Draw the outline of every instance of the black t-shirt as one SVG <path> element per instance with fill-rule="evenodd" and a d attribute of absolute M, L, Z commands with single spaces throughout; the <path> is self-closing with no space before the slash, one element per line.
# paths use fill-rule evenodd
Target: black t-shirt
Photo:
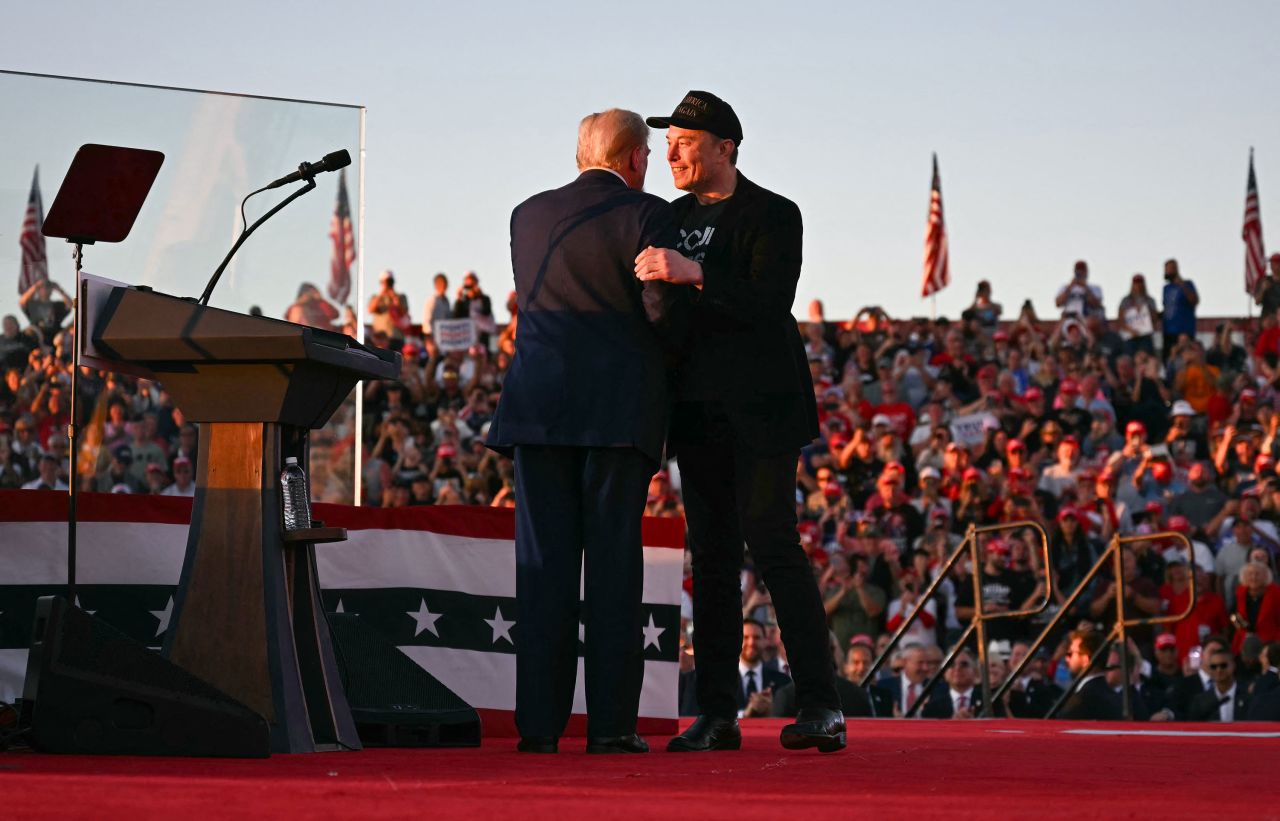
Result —
<path fill-rule="evenodd" d="M 716 229 L 716 225 L 722 216 L 728 199 L 705 205 L 695 203 L 686 216 L 679 229 L 680 239 L 677 245 L 677 250 L 689 259 L 700 263 L 704 260 Z"/>
<path fill-rule="evenodd" d="M 983 601 L 1002 605 L 1009 610 L 1019 609 L 1031 594 L 1035 586 L 1034 576 L 1028 571 L 1016 571 L 1007 568 L 993 575 L 983 571 Z M 999 619 L 987 623 L 986 630 L 988 640 L 1010 640 L 1022 638 L 1027 631 L 1024 619 Z M 957 607 L 975 607 L 972 580 L 966 577 L 958 586 L 955 603 Z"/>

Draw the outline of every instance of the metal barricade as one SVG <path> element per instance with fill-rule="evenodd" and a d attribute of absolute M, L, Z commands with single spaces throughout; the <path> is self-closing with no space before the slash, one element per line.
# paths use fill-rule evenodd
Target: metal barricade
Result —
<path fill-rule="evenodd" d="M 1001 699 L 1044 643 L 1088 588 L 1091 581 L 1110 561 L 1115 582 L 1116 618 L 1101 649 L 1090 661 L 1090 665 L 1075 678 L 1045 717 L 1053 718 L 1082 681 L 1106 656 L 1115 641 L 1120 640 L 1120 654 L 1124 685 L 1122 689 L 1122 711 L 1126 719 L 1132 719 L 1130 679 L 1131 663 L 1128 642 L 1128 630 L 1133 627 L 1158 625 L 1178 622 L 1189 616 L 1196 606 L 1197 597 L 1194 549 L 1189 539 L 1182 533 L 1167 531 L 1146 535 L 1125 537 L 1115 536 L 1058 611 L 1031 645 L 1022 661 L 1010 671 L 993 696 L 993 700 Z M 1129 619 L 1125 612 L 1126 595 L 1123 568 L 1123 547 L 1128 544 L 1143 541 L 1163 542 L 1171 539 L 1181 541 L 1187 552 L 1190 581 L 1188 605 L 1181 614 Z"/>
<path fill-rule="evenodd" d="M 915 606 L 894 633 L 889 643 L 865 674 L 859 686 L 866 687 L 922 612 L 925 605 L 935 594 L 961 557 L 968 553 L 971 560 L 971 579 L 974 590 L 974 613 L 968 625 L 954 644 L 934 675 L 922 684 L 922 694 L 928 694 L 952 663 L 971 636 L 976 638 L 981 689 L 983 697 L 983 716 L 990 716 L 992 700 L 987 672 L 986 622 L 998 620 L 1034 616 L 1044 611 L 1052 597 L 1053 583 L 1050 571 L 1049 540 L 1046 532 L 1038 521 L 1027 520 L 1017 522 L 979 527 L 970 525 L 961 544 L 957 546 L 919 598 Z M 1037 606 L 1027 609 L 988 614 L 984 607 L 982 563 L 979 550 L 978 537 L 994 533 L 1031 528 L 1039 534 L 1041 543 L 1042 568 L 1044 573 L 1043 599 Z M 906 713 L 905 717 L 913 717 L 927 699 L 920 697 Z"/>

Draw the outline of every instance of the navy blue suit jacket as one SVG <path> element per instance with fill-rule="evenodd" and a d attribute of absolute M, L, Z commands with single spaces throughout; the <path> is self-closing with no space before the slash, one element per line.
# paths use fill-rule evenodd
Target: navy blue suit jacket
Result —
<path fill-rule="evenodd" d="M 634 275 L 634 259 L 646 246 L 673 247 L 678 239 L 672 207 L 660 198 L 630 188 L 617 176 L 604 170 L 588 170 L 564 187 L 535 195 L 514 209 L 511 219 L 511 252 L 519 310 L 516 349 L 485 444 L 508 455 L 515 444 L 593 447 L 635 447 L 657 461 L 662 452 L 668 416 L 668 383 L 666 355 L 680 333 L 681 304 L 687 304 L 687 288 L 660 282 L 641 283 Z"/>

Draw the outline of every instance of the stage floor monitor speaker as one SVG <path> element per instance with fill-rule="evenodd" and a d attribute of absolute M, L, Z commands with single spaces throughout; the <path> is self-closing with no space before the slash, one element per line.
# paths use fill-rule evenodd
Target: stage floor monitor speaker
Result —
<path fill-rule="evenodd" d="M 38 751 L 59 753 L 247 757 L 270 756 L 269 726 L 263 717 L 114 628 L 55 596 L 37 599 L 35 623 L 23 691 L 24 717 L 28 720 L 32 744 Z"/>
<path fill-rule="evenodd" d="M 475 709 L 411 660 L 380 632 L 362 622 L 357 614 L 328 613 L 328 617 L 344 688 L 361 742 L 366 746 L 401 747 L 456 747 L 479 746 L 481 739 L 481 722 Z"/>

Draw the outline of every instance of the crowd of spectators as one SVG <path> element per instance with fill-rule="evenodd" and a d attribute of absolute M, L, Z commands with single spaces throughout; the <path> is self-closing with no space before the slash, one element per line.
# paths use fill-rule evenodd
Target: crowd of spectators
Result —
<path fill-rule="evenodd" d="M 1280 637 L 1280 588 L 1273 579 L 1280 542 L 1280 442 L 1280 259 L 1277 254 L 1255 295 L 1262 317 L 1250 322 L 1225 320 L 1209 334 L 1197 334 L 1198 292 L 1169 259 L 1158 304 L 1140 274 L 1112 312 L 1082 260 L 1055 299 L 1060 316 L 1041 320 L 1029 300 L 1008 317 L 985 281 L 959 319 L 896 318 L 872 306 L 846 322 L 828 322 L 816 300 L 801 324 L 819 409 L 821 436 L 802 452 L 795 481 L 799 536 L 821 588 L 833 638 L 833 658 L 847 684 L 855 686 L 933 581 L 938 589 L 862 698 L 879 716 L 906 713 L 919 698 L 954 697 L 922 712 L 961 717 L 981 711 L 968 692 L 980 674 L 999 684 L 1055 614 L 1069 611 L 995 711 L 1013 715 L 1043 715 L 1084 658 L 1114 679 L 1109 659 L 1092 659 L 1093 630 L 1110 628 L 1117 586 L 1108 567 L 1069 601 L 1112 536 L 1137 537 L 1123 548 L 1125 612 L 1130 617 L 1181 613 L 1194 580 L 1198 593 L 1191 615 L 1174 626 L 1131 630 L 1139 662 L 1134 692 L 1135 712 L 1157 718 L 1191 718 L 1196 697 L 1218 684 L 1224 650 L 1241 693 L 1274 683 Z M 519 326 L 514 296 L 506 301 L 511 320 L 501 328 L 474 271 L 450 297 L 448 276 L 437 274 L 417 318 L 389 270 L 368 304 L 368 341 L 403 353 L 401 379 L 363 385 L 361 430 L 356 430 L 352 403 L 335 417 L 329 437 L 313 436 L 313 496 L 341 501 L 350 490 L 357 441 L 364 504 L 387 507 L 441 504 L 514 505 L 511 464 L 483 447 Z M 198 434 L 158 383 L 87 371 L 80 386 L 85 441 L 78 472 L 90 491 L 190 494 Z M 67 439 L 70 333 L 45 310 L 29 312 L 26 326 L 7 316 L 0 337 L 0 486 L 65 489 L 69 471 Z M 742 660 L 743 673 L 764 664 L 785 679 L 787 659 L 765 588 L 755 580 L 749 561 L 743 572 L 743 611 L 755 658 Z M 933 674 L 976 609 L 974 573 L 987 615 L 1036 608 L 1052 579 L 1048 607 L 1038 616 L 989 622 L 989 669 L 964 651 L 938 683 Z M 354 313 L 328 304 L 315 286 L 304 285 L 283 317 L 336 330 L 355 331 Z M 1049 535 L 1046 547 L 1034 528 L 1012 528 L 981 539 L 978 567 L 964 560 L 939 580 L 939 570 L 971 526 L 1037 521 Z M 650 482 L 649 515 L 680 515 L 679 474 L 671 461 Z M 450 319 L 472 319 L 475 344 L 443 351 L 434 327 Z M 744 715 L 774 711 L 773 686 L 742 693 Z M 681 667 L 693 666 L 696 629 L 683 620 Z M 1191 556 L 1177 542 L 1139 537 L 1171 530 L 1188 536 Z M 45 302 L 67 301 L 60 289 L 42 289 Z M 1244 703 L 1218 716 L 1244 718 Z"/>

